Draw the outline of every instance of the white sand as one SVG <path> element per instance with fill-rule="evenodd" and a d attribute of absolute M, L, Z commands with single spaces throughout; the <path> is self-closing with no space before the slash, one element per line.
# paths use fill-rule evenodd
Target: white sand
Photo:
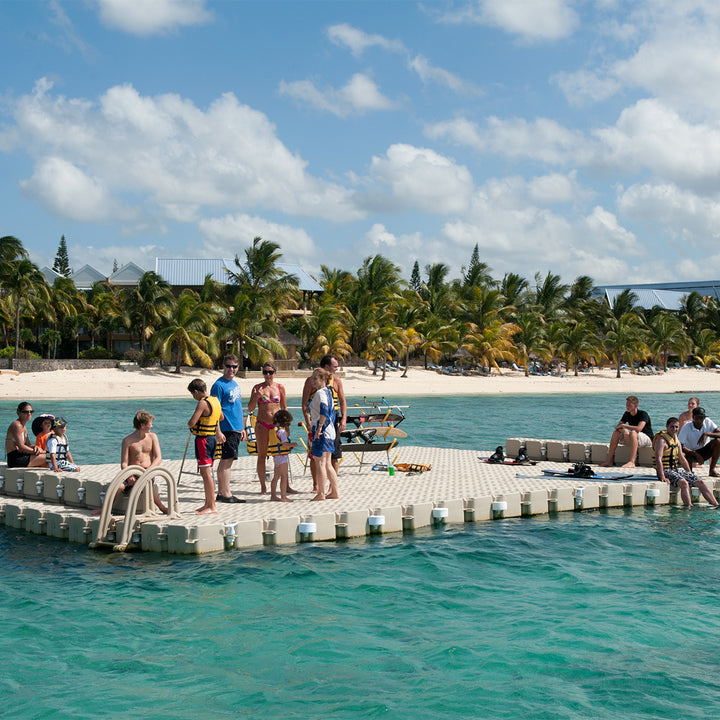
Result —
<path fill-rule="evenodd" d="M 720 392 L 720 374 L 717 370 L 687 369 L 673 369 L 660 375 L 635 375 L 624 371 L 620 379 L 615 378 L 615 370 L 608 369 L 561 377 L 547 376 L 525 378 L 523 374 L 513 371 L 504 371 L 502 376 L 494 374 L 490 377 L 470 376 L 452 377 L 421 369 L 409 369 L 407 378 L 400 378 L 400 372 L 388 372 L 385 382 L 366 368 L 347 367 L 344 380 L 346 395 L 372 398 L 429 395 L 593 393 L 615 392 L 640 396 L 644 393 L 669 393 L 700 394 L 704 392 Z M 82 399 L 187 398 L 187 382 L 196 377 L 202 377 L 209 387 L 220 374 L 216 372 L 185 367 L 180 375 L 162 369 L 135 369 L 64 370 L 14 375 L 8 371 L 0 371 L 0 396 L 9 400 Z M 278 381 L 285 385 L 288 396 L 296 398 L 301 394 L 304 377 L 280 377 Z M 248 398 L 253 385 L 262 381 L 258 372 L 253 378 L 238 378 L 244 398 Z"/>

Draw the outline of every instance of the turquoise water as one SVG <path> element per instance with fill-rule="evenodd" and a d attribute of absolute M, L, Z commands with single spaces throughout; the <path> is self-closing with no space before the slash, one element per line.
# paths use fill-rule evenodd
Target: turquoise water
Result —
<path fill-rule="evenodd" d="M 720 701 L 717 602 L 720 516 L 710 511 L 661 507 L 656 510 L 616 510 L 464 525 L 400 536 L 195 557 L 97 553 L 76 545 L 0 527 L 0 610 L 4 628 L 0 636 L 0 715 L 7 719 L 119 717 L 128 718 L 414 718 L 648 719 L 713 717 Z M 451 399 L 465 417 L 446 413 L 447 401 L 413 398 L 406 425 L 413 441 L 436 437 L 428 428 L 440 417 L 453 441 L 486 448 L 514 434 L 565 438 L 555 423 L 568 427 L 567 411 L 573 402 L 593 412 L 610 408 L 612 419 L 619 415 L 618 396 Z M 114 455 L 122 419 L 133 415 L 136 405 L 74 403 L 70 409 L 98 431 L 94 451 Z M 157 416 L 163 446 L 172 447 L 173 428 L 193 409 L 179 400 L 146 403 Z M 642 403 L 654 418 L 683 410 L 684 396 L 647 396 Z M 577 437 L 595 439 L 596 422 L 577 427 Z M 507 432 L 513 417 L 524 417 L 523 432 Z M 602 439 L 613 422 L 604 420 L 596 439 Z M 702 400 L 712 416 L 717 396 Z M 479 429 L 467 438 L 464 429 L 472 422 Z"/>
<path fill-rule="evenodd" d="M 525 396 L 419 397 L 390 400 L 410 407 L 402 427 L 408 434 L 407 444 L 465 449 L 493 449 L 510 437 L 520 436 L 548 439 L 571 439 L 608 443 L 612 431 L 625 409 L 624 394 L 599 394 L 595 395 Z M 194 409 L 194 401 L 189 398 L 134 401 L 37 401 L 33 406 L 36 413 L 48 412 L 65 417 L 68 422 L 67 433 L 74 459 L 80 464 L 94 464 L 118 461 L 122 437 L 132 431 L 132 418 L 138 409 L 146 409 L 155 415 L 154 430 L 158 434 L 164 458 L 177 459 L 182 457 L 188 435 L 186 423 Z M 640 407 L 650 414 L 655 430 L 662 429 L 668 416 L 677 415 L 687 408 L 687 395 L 654 394 L 642 396 Z M 706 393 L 701 398 L 708 415 L 720 423 L 720 393 Z M 7 425 L 15 416 L 17 402 L 0 401 L 0 418 L 5 418 Z M 362 402 L 362 398 L 348 398 L 349 406 Z M 288 398 L 289 406 L 299 405 L 299 398 Z M 297 419 L 301 419 L 300 410 L 291 410 Z M 296 438 L 299 430 L 295 425 L 292 432 Z"/>

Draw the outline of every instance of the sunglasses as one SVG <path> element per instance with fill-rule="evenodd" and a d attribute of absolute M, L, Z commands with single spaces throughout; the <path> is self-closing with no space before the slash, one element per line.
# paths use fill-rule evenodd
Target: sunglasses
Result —
<path fill-rule="evenodd" d="M 34 410 L 29 410 L 25 409 L 20 411 L 21 414 L 33 414 L 34 412 Z"/>
<path fill-rule="evenodd" d="M 265 375 L 272 375 L 276 372 L 273 370 L 264 370 L 261 372 Z"/>
<path fill-rule="evenodd" d="M 237 369 L 238 367 L 238 365 L 227 364 L 226 363 L 225 368 L 233 369 Z"/>

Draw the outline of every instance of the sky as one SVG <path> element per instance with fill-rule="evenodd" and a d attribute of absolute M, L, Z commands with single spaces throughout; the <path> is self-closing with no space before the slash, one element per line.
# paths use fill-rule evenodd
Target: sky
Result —
<path fill-rule="evenodd" d="M 0 0 L 0 234 L 19 237 L 38 266 L 51 266 L 63 234 L 74 270 L 88 263 L 107 275 L 129 261 L 154 270 L 156 257 L 242 257 L 256 235 L 279 244 L 284 262 L 297 263 L 317 276 L 321 265 L 356 272 L 366 258 L 380 253 L 399 265 L 406 280 L 416 260 L 421 268 L 440 261 L 450 267 L 449 279 L 461 276 L 475 246 L 497 280 L 512 271 L 530 279 L 551 271 L 567 282 L 588 274 L 600 285 L 716 278 L 720 247 L 720 4 L 713 0 L 433 0 Z"/>

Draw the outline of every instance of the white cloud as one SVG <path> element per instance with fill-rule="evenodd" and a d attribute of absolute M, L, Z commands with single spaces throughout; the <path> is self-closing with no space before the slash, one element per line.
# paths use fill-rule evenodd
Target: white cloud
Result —
<path fill-rule="evenodd" d="M 479 152 L 489 152 L 513 158 L 528 158 L 551 164 L 560 164 L 568 162 L 580 162 L 589 155 L 588 141 L 581 132 L 567 129 L 555 121 L 547 118 L 540 118 L 530 121 L 520 118 L 503 119 L 491 116 L 487 119 L 485 129 L 464 117 L 425 126 L 425 134 L 429 137 L 435 139 L 444 137 L 457 144 L 469 146 Z"/>
<path fill-rule="evenodd" d="M 636 184 L 623 191 L 618 199 L 618 207 L 622 213 L 631 218 L 661 226 L 664 234 L 674 238 L 680 249 L 687 249 L 688 245 L 709 252 L 715 251 L 720 234 L 720 202 L 717 197 L 703 197 L 672 184 Z"/>
<path fill-rule="evenodd" d="M 526 40 L 552 41 L 571 35 L 580 22 L 569 0 L 483 0 L 473 0 L 461 9 L 447 13 L 440 18 L 443 22 L 480 24 L 498 27 L 510 34 L 517 35 Z"/>
<path fill-rule="evenodd" d="M 384 157 L 373 157 L 370 172 L 372 177 L 381 187 L 388 186 L 391 190 L 392 197 L 398 208 L 413 208 L 432 213 L 445 213 L 462 212 L 467 209 L 473 188 L 473 181 L 469 170 L 464 166 L 458 165 L 452 160 L 426 148 L 419 148 L 406 144 L 395 144 L 390 147 Z M 386 193 L 380 192 L 383 199 Z"/>
<path fill-rule="evenodd" d="M 279 245 L 282 253 L 282 261 L 295 263 L 319 257 L 320 252 L 311 238 L 305 230 L 268 221 L 261 217 L 239 214 L 201 220 L 198 227 L 204 239 L 205 246 L 201 254 L 206 257 L 233 257 L 237 254 L 242 257 L 245 248 L 250 246 L 254 237 L 260 236 Z"/>
<path fill-rule="evenodd" d="M 36 167 L 32 177 L 28 180 L 19 182 L 25 195 L 38 198 L 51 213 L 80 222 L 100 222 L 104 220 L 130 219 L 127 211 L 123 212 L 113 200 L 101 180 L 88 176 L 82 169 L 59 157 L 46 157 L 41 160 Z"/>
<path fill-rule="evenodd" d="M 279 92 L 302 102 L 340 117 L 380 110 L 388 111 L 397 109 L 400 105 L 381 94 L 373 80 L 362 74 L 355 74 L 347 84 L 338 90 L 331 88 L 320 90 L 312 80 L 289 82 L 282 81 L 279 86 Z"/>
<path fill-rule="evenodd" d="M 576 170 L 566 175 L 554 173 L 537 177 L 528 183 L 528 195 L 535 202 L 541 204 L 570 203 L 587 194 L 581 191 L 577 184 Z"/>
<path fill-rule="evenodd" d="M 620 168 L 625 172 L 648 168 L 663 177 L 689 183 L 717 187 L 720 170 L 720 127 L 700 124 L 690 124 L 676 112 L 654 99 L 640 100 L 634 105 L 623 110 L 615 126 L 596 130 L 593 134 L 603 142 L 604 146 L 601 162 Z"/>
<path fill-rule="evenodd" d="M 182 26 L 203 24 L 211 21 L 212 15 L 206 8 L 206 0 L 151 0 L 143 3 L 136 0 L 96 0 L 100 13 L 100 19 L 106 26 L 141 36 L 146 36 L 173 31 Z"/>
<path fill-rule="evenodd" d="M 441 68 L 433 66 L 427 59 L 420 55 L 408 59 L 408 67 L 418 74 L 424 84 L 434 83 L 448 88 L 457 93 L 464 94 L 483 95 L 484 91 Z"/>
<path fill-rule="evenodd" d="M 335 44 L 342 47 L 347 47 L 355 57 L 360 57 L 369 47 L 379 47 L 394 53 L 402 52 L 406 51 L 403 45 L 400 41 L 389 40 L 382 35 L 374 34 L 368 34 L 346 23 L 329 26 L 327 32 L 329 39 Z"/>
<path fill-rule="evenodd" d="M 117 207 L 127 207 L 127 213 L 192 222 L 204 206 L 242 212 L 251 208 L 267 208 L 291 214 L 339 220 L 356 219 L 362 215 L 354 206 L 351 193 L 341 186 L 317 179 L 306 173 L 306 161 L 289 151 L 277 137 L 273 126 L 265 115 L 239 102 L 232 93 L 224 94 L 204 110 L 177 95 L 141 96 L 131 85 L 112 87 L 97 102 L 51 95 L 49 83 L 40 82 L 32 94 L 20 98 L 15 108 L 16 134 L 38 160 L 33 179 L 25 183 L 25 192 L 38 195 L 53 213 L 66 217 L 89 211 L 99 221 L 104 207 L 107 220 L 117 219 Z M 81 181 L 92 199 L 69 202 L 68 193 L 46 172 L 51 158 L 79 188 Z"/>

